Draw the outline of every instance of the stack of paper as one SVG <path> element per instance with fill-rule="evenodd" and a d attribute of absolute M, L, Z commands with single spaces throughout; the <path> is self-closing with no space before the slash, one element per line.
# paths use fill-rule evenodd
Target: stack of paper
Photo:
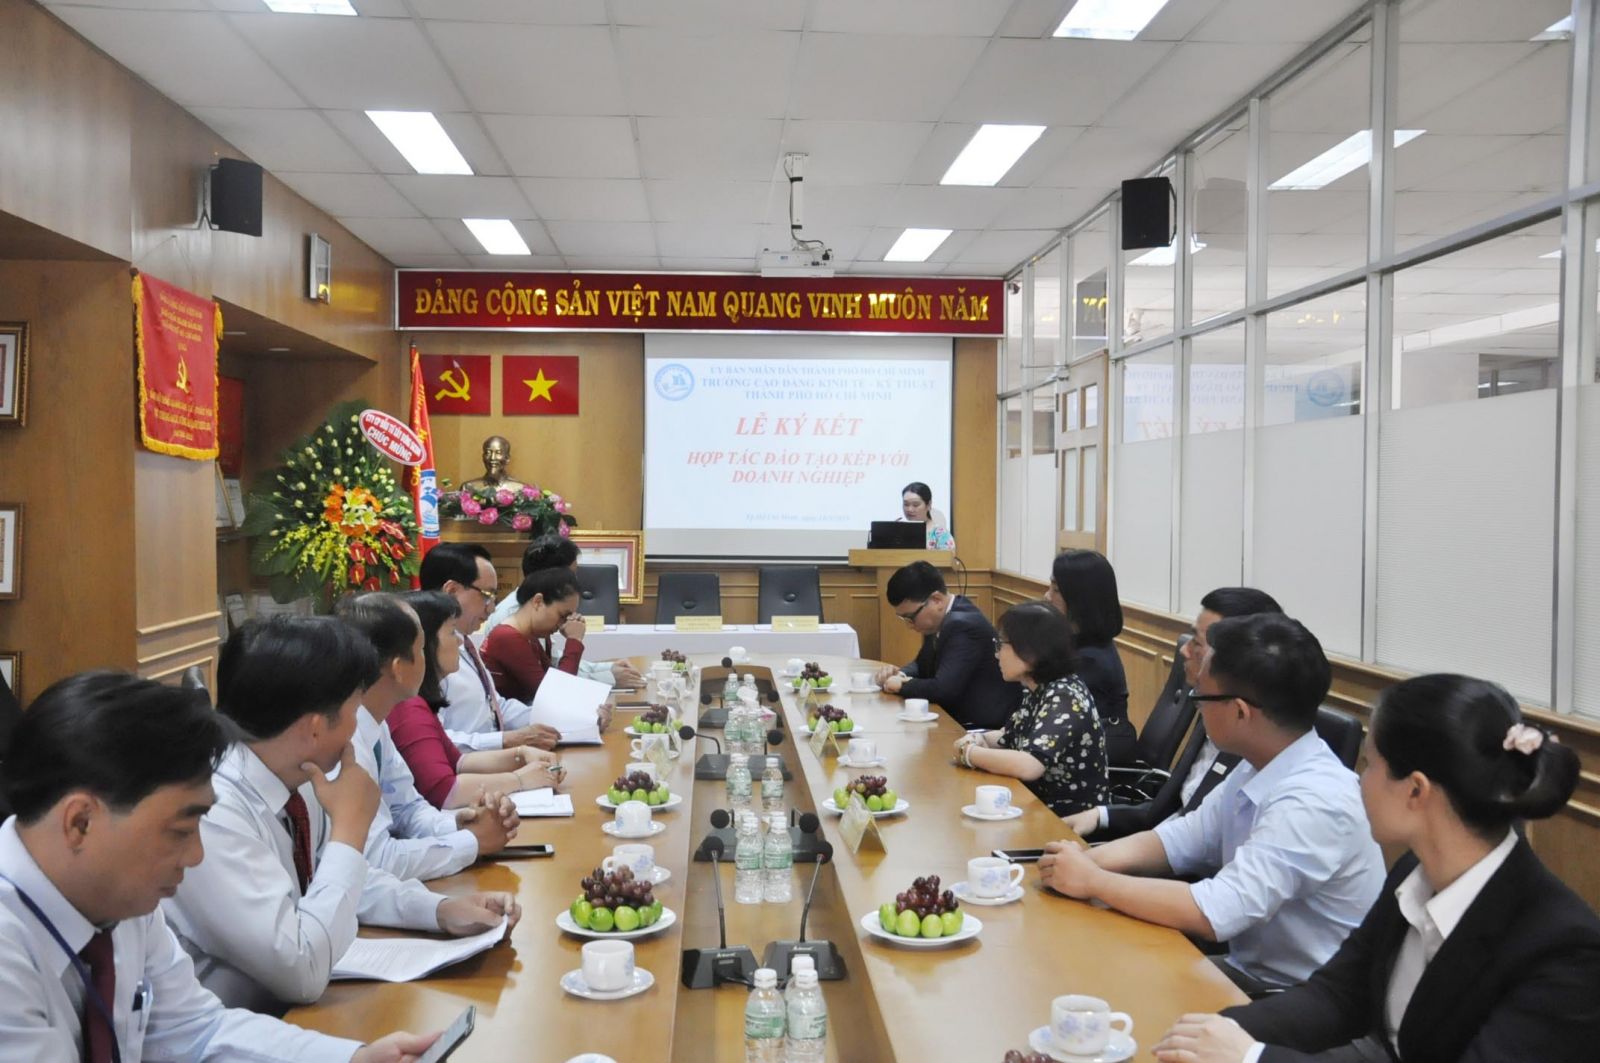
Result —
<path fill-rule="evenodd" d="M 606 703 L 611 694 L 611 688 L 602 683 L 572 675 L 557 669 L 548 670 L 541 681 L 532 706 L 531 720 L 553 727 L 560 732 L 562 744 L 600 744 L 597 719 L 600 707 Z"/>
<path fill-rule="evenodd" d="M 553 788 L 541 788 L 514 792 L 510 795 L 515 805 L 518 816 L 526 818 L 562 816 L 573 816 L 575 812 L 571 797 L 565 794 L 556 794 Z"/>
<path fill-rule="evenodd" d="M 443 940 L 424 938 L 358 938 L 334 965 L 330 976 L 335 980 L 361 979 L 394 982 L 414 981 L 493 947 L 505 936 L 505 921 L 503 917 L 496 926 L 471 937 Z"/>

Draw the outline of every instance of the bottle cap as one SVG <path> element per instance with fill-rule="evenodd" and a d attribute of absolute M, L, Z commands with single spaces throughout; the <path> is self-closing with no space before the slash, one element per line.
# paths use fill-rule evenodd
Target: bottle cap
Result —
<path fill-rule="evenodd" d="M 776 984 L 776 972 L 769 968 L 760 968 L 754 972 L 754 985 L 756 989 L 775 988 Z"/>
<path fill-rule="evenodd" d="M 804 954 L 794 954 L 791 959 L 791 977 L 795 977 L 803 971 L 815 971 L 814 957 Z"/>

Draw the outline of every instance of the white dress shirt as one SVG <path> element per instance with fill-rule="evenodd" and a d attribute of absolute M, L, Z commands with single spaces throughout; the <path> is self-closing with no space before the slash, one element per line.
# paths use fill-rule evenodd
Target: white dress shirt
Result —
<path fill-rule="evenodd" d="M 1301 982 L 1328 960 L 1369 911 L 1386 878 L 1382 854 L 1372 838 L 1354 773 L 1344 767 L 1314 730 L 1303 734 L 1259 770 L 1242 762 L 1191 813 L 1166 820 L 1154 828 L 1172 870 L 1179 876 L 1210 875 L 1189 887 L 1193 901 L 1209 921 L 1218 940 L 1230 944 L 1228 961 L 1254 978 L 1276 986 Z"/>
<path fill-rule="evenodd" d="M 353 749 L 357 762 L 379 783 L 382 798 L 367 838 L 365 853 L 369 862 L 401 879 L 431 879 L 453 874 L 472 864 L 478 857 L 477 839 L 470 831 L 460 828 L 453 812 L 438 810 L 418 793 L 409 767 L 394 745 L 386 724 L 378 722 L 364 705 L 358 709 Z"/>
<path fill-rule="evenodd" d="M 236 744 L 228 750 L 212 779 L 217 801 L 200 823 L 205 859 L 187 873 L 175 897 L 162 901 L 169 922 L 195 963 L 200 982 L 228 1004 L 258 1011 L 277 1010 L 284 1003 L 311 1003 L 325 992 L 332 966 L 356 938 L 357 922 L 437 931 L 437 908 L 444 898 L 414 880 L 404 882 L 369 864 L 362 852 L 328 839 L 330 823 L 308 783 L 298 789 L 308 808 L 314 871 L 305 895 L 300 891 L 284 809 L 291 792 L 246 745 Z"/>
<path fill-rule="evenodd" d="M 462 751 L 503 749 L 503 729 L 516 729 L 532 723 L 532 707 L 514 699 L 501 699 L 495 690 L 486 666 L 471 639 L 462 639 L 459 651 L 460 662 L 456 672 L 442 678 L 441 691 L 447 703 L 439 712 L 439 719 L 451 741 Z"/>
<path fill-rule="evenodd" d="M 317 1063 L 347 1062 L 361 1044 L 307 1031 L 272 1018 L 240 1009 L 228 1009 L 196 979 L 192 963 L 176 941 L 159 908 L 144 916 L 123 920 L 112 931 L 116 993 L 111 1008 L 119 1053 L 124 1063 L 173 1060 L 311 1061 Z M 12 817 L 0 831 L 0 931 L 0 1063 L 80 1063 L 85 986 L 66 953 L 17 894 L 18 887 L 40 908 L 73 950 L 81 951 L 98 930 L 57 890 L 23 845 Z"/>

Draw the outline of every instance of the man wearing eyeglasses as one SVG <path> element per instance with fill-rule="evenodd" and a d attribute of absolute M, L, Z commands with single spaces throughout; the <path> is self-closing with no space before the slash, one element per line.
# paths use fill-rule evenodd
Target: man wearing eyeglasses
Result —
<path fill-rule="evenodd" d="M 1295 620 L 1267 613 L 1214 622 L 1193 694 L 1209 735 L 1221 751 L 1237 754 L 1244 762 L 1191 813 L 1169 819 L 1152 829 L 1086 851 L 1074 840 L 1051 842 L 1039 864 L 1043 883 L 1068 897 L 1097 899 L 1132 916 L 1177 929 L 1202 940 L 1228 942 L 1229 954 L 1218 966 L 1243 989 L 1254 994 L 1299 983 L 1329 959 L 1375 901 L 1386 875 L 1382 855 L 1372 838 L 1355 774 L 1344 766 L 1314 731 L 1317 709 L 1331 685 L 1331 669 L 1316 638 Z M 1205 876 L 1190 884 L 1172 876 Z"/>
<path fill-rule="evenodd" d="M 1023 695 L 1022 685 L 1004 681 L 996 659 L 996 631 L 985 615 L 964 596 L 950 594 L 939 571 L 926 561 L 917 561 L 894 572 L 887 585 L 886 598 L 900 620 L 924 637 L 917 659 L 904 667 L 883 666 L 874 677 L 885 692 L 907 698 L 922 698 L 938 705 L 967 729 L 1000 728 L 1015 710 Z"/>

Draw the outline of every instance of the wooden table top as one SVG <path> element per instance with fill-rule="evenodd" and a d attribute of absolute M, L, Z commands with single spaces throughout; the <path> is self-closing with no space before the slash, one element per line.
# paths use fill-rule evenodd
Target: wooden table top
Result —
<path fill-rule="evenodd" d="M 853 772 L 812 755 L 796 728 L 804 722 L 790 693 L 782 705 L 792 741 L 778 748 L 794 774 L 785 796 L 797 812 L 817 811 L 836 857 L 821 873 L 807 937 L 833 940 L 848 967 L 845 981 L 822 983 L 830 1012 L 829 1059 L 999 1061 L 1008 1048 L 1025 1048 L 1029 1031 L 1048 1022 L 1051 999 L 1065 993 L 1092 993 L 1132 1016 L 1141 1057 L 1179 1014 L 1240 1004 L 1245 998 L 1181 934 L 1043 891 L 1030 867 L 1022 901 L 999 907 L 962 906 L 985 926 L 976 941 L 921 951 L 890 945 L 864 934 L 857 921 L 922 876 L 937 873 L 947 886 L 966 877 L 966 860 L 998 848 L 1036 847 L 1070 833 L 1021 783 L 957 767 L 951 753 L 961 728 L 942 713 L 934 723 L 902 723 L 900 699 L 877 694 L 833 694 L 886 761 L 878 773 L 911 805 L 906 815 L 878 820 L 887 851 L 850 854 L 823 802 Z M 693 782 L 694 748 L 675 761 L 669 783 L 687 802 L 657 817 L 668 829 L 653 839 L 657 862 L 673 872 L 655 893 L 680 916 L 677 925 L 636 943 L 638 964 L 655 975 L 655 986 L 626 1002 L 598 1003 L 571 997 L 556 982 L 579 964 L 580 940 L 559 932 L 553 922 L 579 892 L 578 883 L 616 844 L 599 827 L 611 815 L 593 802 L 631 757 L 622 727 L 632 716 L 621 711 L 602 748 L 578 748 L 564 754 L 575 817 L 525 821 L 517 841 L 554 843 L 557 854 L 549 859 L 481 863 L 433 886 L 444 892 L 484 889 L 512 890 L 523 906 L 523 919 L 507 944 L 415 984 L 335 983 L 319 1003 L 290 1012 L 291 1022 L 364 1040 L 401 1028 L 419 1031 L 443 1027 L 468 1003 L 478 1005 L 478 1029 L 454 1059 L 563 1061 L 583 1052 L 601 1052 L 622 1063 L 674 1060 L 736 1063 L 743 1058 L 743 987 L 689 990 L 679 984 L 681 949 L 717 945 L 717 919 L 711 864 L 690 862 L 690 853 L 709 828 L 709 811 L 725 805 L 722 782 Z M 769 941 L 794 938 L 814 865 L 796 864 L 793 901 L 785 905 L 736 905 L 730 852 L 721 872 L 730 944 L 748 944 L 760 960 Z M 981 822 L 961 815 L 977 784 L 1007 783 L 1024 815 L 1006 822 Z M 818 661 L 842 685 L 869 662 L 824 657 Z M 785 657 L 770 655 L 750 662 L 781 669 Z"/>

